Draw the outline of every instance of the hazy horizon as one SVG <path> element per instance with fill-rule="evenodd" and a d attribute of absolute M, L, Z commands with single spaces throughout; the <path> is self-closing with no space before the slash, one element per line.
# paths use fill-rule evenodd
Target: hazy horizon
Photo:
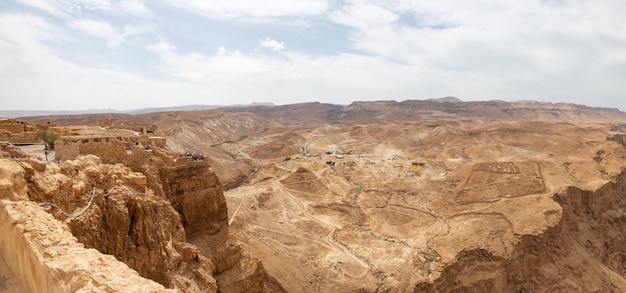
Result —
<path fill-rule="evenodd" d="M 626 85 L 621 79 L 626 71 L 626 23 L 620 19 L 626 2 L 604 0 L 595 1 L 542 0 L 517 2 L 417 1 L 402 0 L 386 1 L 281 1 L 109 0 L 15 0 L 0 3 L 0 81 L 1 91 L 0 110 L 50 110 L 73 111 L 92 109 L 128 110 L 189 105 L 225 105 L 260 103 L 288 104 L 319 101 L 323 103 L 348 104 L 354 101 L 390 100 L 418 100 L 454 96 L 466 101 L 487 100 L 533 100 L 556 103 L 569 103 L 626 110 Z"/>

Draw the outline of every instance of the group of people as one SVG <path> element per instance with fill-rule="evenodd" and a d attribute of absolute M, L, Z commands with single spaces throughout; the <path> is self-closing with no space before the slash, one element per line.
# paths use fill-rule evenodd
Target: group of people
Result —
<path fill-rule="evenodd" d="M 179 157 L 184 158 L 190 157 L 194 160 L 192 161 L 200 161 L 204 159 L 204 155 L 202 153 L 198 153 L 194 152 L 195 153 L 190 152 L 180 153 Z"/>
<path fill-rule="evenodd" d="M 137 141 L 133 141 L 132 144 L 135 146 L 140 146 L 140 145 L 144 147 L 146 150 L 150 150 L 150 145 L 146 143 L 147 144 L 141 144 L 141 143 Z"/>

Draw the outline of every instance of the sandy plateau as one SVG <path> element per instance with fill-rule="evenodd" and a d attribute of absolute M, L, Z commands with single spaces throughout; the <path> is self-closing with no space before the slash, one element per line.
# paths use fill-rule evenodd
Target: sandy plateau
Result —
<path fill-rule="evenodd" d="M 563 208 L 553 197 L 567 185 L 593 191 L 620 174 L 626 152 L 623 145 L 605 139 L 612 134 L 607 127 L 599 125 L 583 125 L 505 122 L 478 123 L 474 121 L 436 122 L 431 121 L 412 123 L 378 123 L 370 125 L 326 126 L 293 132 L 290 136 L 300 137 L 301 152 L 274 156 L 254 156 L 265 146 L 274 149 L 286 136 L 278 135 L 252 139 L 229 145 L 229 151 L 248 161 L 256 170 L 248 183 L 225 192 L 229 208 L 231 227 L 263 262 L 266 269 L 290 292 L 336 292 L 353 290 L 406 292 L 414 290 L 419 283 L 425 291 L 484 290 L 498 292 L 523 288 L 531 292 L 573 289 L 588 292 L 591 287 L 578 276 L 563 275 L 564 280 L 555 280 L 551 283 L 536 283 L 541 277 L 530 274 L 519 280 L 506 279 L 517 258 L 530 253 L 542 254 L 547 251 L 520 251 L 521 243 L 528 237 L 540 237 L 549 229 L 559 226 L 563 216 Z M 466 263 L 458 263 L 463 255 L 479 253 L 483 256 Z M 451 266 L 462 266 L 465 274 L 447 275 Z M 438 280 L 447 278 L 461 280 L 438 288 Z M 502 287 L 496 282 L 519 281 L 519 285 Z M 605 265 L 587 260 L 590 267 Z M 524 270 L 540 269 L 532 266 Z M 581 272 L 590 273 L 581 266 Z"/>
<path fill-rule="evenodd" d="M 144 277 L 180 291 L 256 292 L 626 292 L 626 116 L 618 111 L 569 105 L 548 105 L 533 103 L 446 103 L 401 104 L 389 102 L 356 103 L 349 106 L 315 104 L 183 112 L 154 113 L 134 116 L 42 117 L 30 119 L 31 123 L 50 122 L 51 130 L 76 138 L 78 158 L 48 163 L 42 172 L 37 159 L 3 159 L 3 164 L 21 166 L 27 175 L 24 183 L 2 183 L 14 189 L 6 198 L 35 201 L 50 200 L 73 212 L 86 205 L 89 192 L 95 187 L 94 208 L 72 220 L 47 208 L 82 243 L 114 256 Z M 155 141 L 148 153 L 128 146 L 133 135 Z M 204 162 L 194 162 L 177 154 L 203 152 Z M 112 151 L 123 135 L 131 135 L 121 151 Z M 8 286 L 14 278 L 5 276 L 0 286 Z M 70 154 L 61 146 L 56 155 Z M 17 180 L 20 174 L 5 171 Z"/>

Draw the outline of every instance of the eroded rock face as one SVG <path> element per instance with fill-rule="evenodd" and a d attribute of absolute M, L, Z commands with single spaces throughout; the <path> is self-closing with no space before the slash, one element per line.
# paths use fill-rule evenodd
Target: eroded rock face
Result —
<path fill-rule="evenodd" d="M 172 287 L 181 274 L 189 273 L 201 278 L 190 278 L 201 291 L 214 291 L 217 287 L 211 276 L 212 272 L 212 265 L 206 258 L 199 258 L 199 251 L 186 252 L 191 248 L 183 247 L 185 243 L 185 234 L 178 214 L 171 206 L 167 200 L 158 197 L 135 194 L 127 189 L 112 189 L 108 195 L 100 197 L 95 201 L 95 205 L 85 215 L 71 220 L 70 225 L 73 233 L 80 241 L 105 253 L 110 254 L 134 268 L 143 276 L 156 281 L 168 287 Z M 193 267 L 202 268 L 205 270 L 193 270 Z M 184 269 L 180 270 L 181 265 Z"/>
<path fill-rule="evenodd" d="M 523 235 L 508 257 L 504 257 L 483 249 L 470 250 L 459 253 L 454 262 L 447 266 L 433 283 L 420 283 L 415 287 L 414 292 L 608 292 L 623 292 L 626 288 L 626 272 L 624 268 L 624 261 L 626 254 L 626 215 L 623 211 L 626 207 L 626 173 L 622 173 L 613 181 L 594 191 L 588 191 L 573 187 L 567 187 L 552 197 L 562 208 L 562 216 L 557 224 L 535 235 L 529 234 Z"/>
<path fill-rule="evenodd" d="M 20 161 L 3 160 L 0 166 L 0 172 L 6 180 L 2 197 L 14 200 L 29 200 L 40 203 L 59 220 L 66 222 L 74 236 L 87 247 L 113 256 L 138 272 L 141 276 L 154 280 L 168 288 L 175 288 L 185 292 L 217 292 L 219 283 L 224 288 L 220 291 L 247 291 L 257 287 L 262 291 L 268 277 L 259 261 L 244 251 L 240 245 L 230 240 L 227 228 L 227 209 L 220 182 L 207 164 L 202 162 L 188 162 L 166 165 L 150 165 L 154 161 L 147 161 L 144 170 L 154 170 L 151 174 L 139 172 L 121 164 L 103 164 L 98 157 L 89 155 L 59 164 L 47 164 L 45 169 L 34 166 L 27 160 Z M 205 239 L 197 245 L 188 242 L 188 234 Z M 157 193 L 149 186 L 164 186 Z M 223 280 L 218 283 L 215 279 L 219 275 Z M 211 236 L 221 231 L 219 235 Z"/>
<path fill-rule="evenodd" d="M 209 292 L 217 290 L 216 281 L 212 278 L 213 270 L 210 260 L 202 256 L 199 250 L 186 242 L 185 231 L 179 215 L 166 198 L 156 196 L 152 190 L 146 188 L 146 177 L 141 173 L 135 172 L 120 164 L 114 165 L 102 164 L 99 158 L 94 156 L 84 156 L 72 161 L 66 161 L 59 165 L 53 164 L 43 172 L 37 171 L 25 163 L 22 172 L 28 183 L 28 193 L 31 200 L 38 202 L 51 202 L 70 215 L 67 221 L 72 232 L 86 246 L 114 256 L 118 259 L 139 272 L 141 276 L 151 279 L 171 288 L 175 287 L 189 291 L 202 291 Z M 64 220 L 68 216 L 53 208 L 51 212 L 59 219 Z M 89 206 L 81 215 L 83 208 Z M 89 204 L 93 195 L 93 203 Z"/>
<path fill-rule="evenodd" d="M 564 212 L 563 224 L 573 243 L 580 247 L 584 247 L 590 256 L 608 267 L 613 271 L 626 278 L 626 172 L 624 172 L 613 181 L 608 183 L 595 191 L 587 191 L 570 186 L 565 192 L 555 195 L 555 200 L 563 206 Z"/>
<path fill-rule="evenodd" d="M 212 172 L 207 164 L 203 162 L 195 162 L 187 164 L 166 168 L 161 171 L 165 189 L 165 193 L 175 209 L 180 213 L 187 235 L 192 235 L 201 232 L 205 232 L 213 235 L 227 225 L 228 214 L 226 204 L 221 185 L 216 175 Z"/>
<path fill-rule="evenodd" d="M 24 178 L 24 171 L 21 167 L 19 163 L 13 161 L 7 160 L 3 160 L 2 164 L 0 164 L 0 199 L 4 198 L 8 198 L 12 200 L 21 200 L 26 199 L 26 192 L 27 188 L 26 181 Z"/>
<path fill-rule="evenodd" d="M 148 150 L 141 145 L 137 146 L 129 142 L 113 140 L 109 142 L 90 142 L 77 145 L 79 154 L 93 154 L 99 156 L 102 163 L 109 164 L 121 163 L 141 175 L 137 176 L 133 173 L 124 176 L 123 180 L 139 192 L 145 192 L 146 188 L 151 189 L 155 195 L 169 199 L 177 212 L 181 215 L 181 219 L 187 233 L 192 234 L 200 232 L 215 233 L 225 226 L 227 221 L 227 209 L 221 184 L 207 162 L 180 159 L 178 163 L 162 149 L 154 145 Z"/>
<path fill-rule="evenodd" d="M 56 220 L 34 203 L 29 201 L 12 201 L 0 198 L 0 256 L 15 274 L 25 288 L 30 292 L 100 292 L 104 293 L 125 292 L 174 292 L 153 281 L 140 277 L 135 270 L 118 261 L 112 256 L 103 254 L 94 249 L 87 249 L 72 236 L 67 226 Z"/>

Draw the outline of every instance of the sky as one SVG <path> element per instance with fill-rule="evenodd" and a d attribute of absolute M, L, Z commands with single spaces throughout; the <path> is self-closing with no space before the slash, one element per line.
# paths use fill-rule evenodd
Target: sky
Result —
<path fill-rule="evenodd" d="M 283 104 L 320 101 L 324 103 L 349 104 L 354 101 L 424 99 L 454 96 L 466 101 L 485 100 L 531 100 L 572 103 L 626 110 L 626 23 L 623 19 L 626 0 L 437 0 L 328 0 L 121 0 L 0 0 L 0 110 L 38 110 L 133 109 L 187 105 L 227 105 L 269 102 Z"/>

